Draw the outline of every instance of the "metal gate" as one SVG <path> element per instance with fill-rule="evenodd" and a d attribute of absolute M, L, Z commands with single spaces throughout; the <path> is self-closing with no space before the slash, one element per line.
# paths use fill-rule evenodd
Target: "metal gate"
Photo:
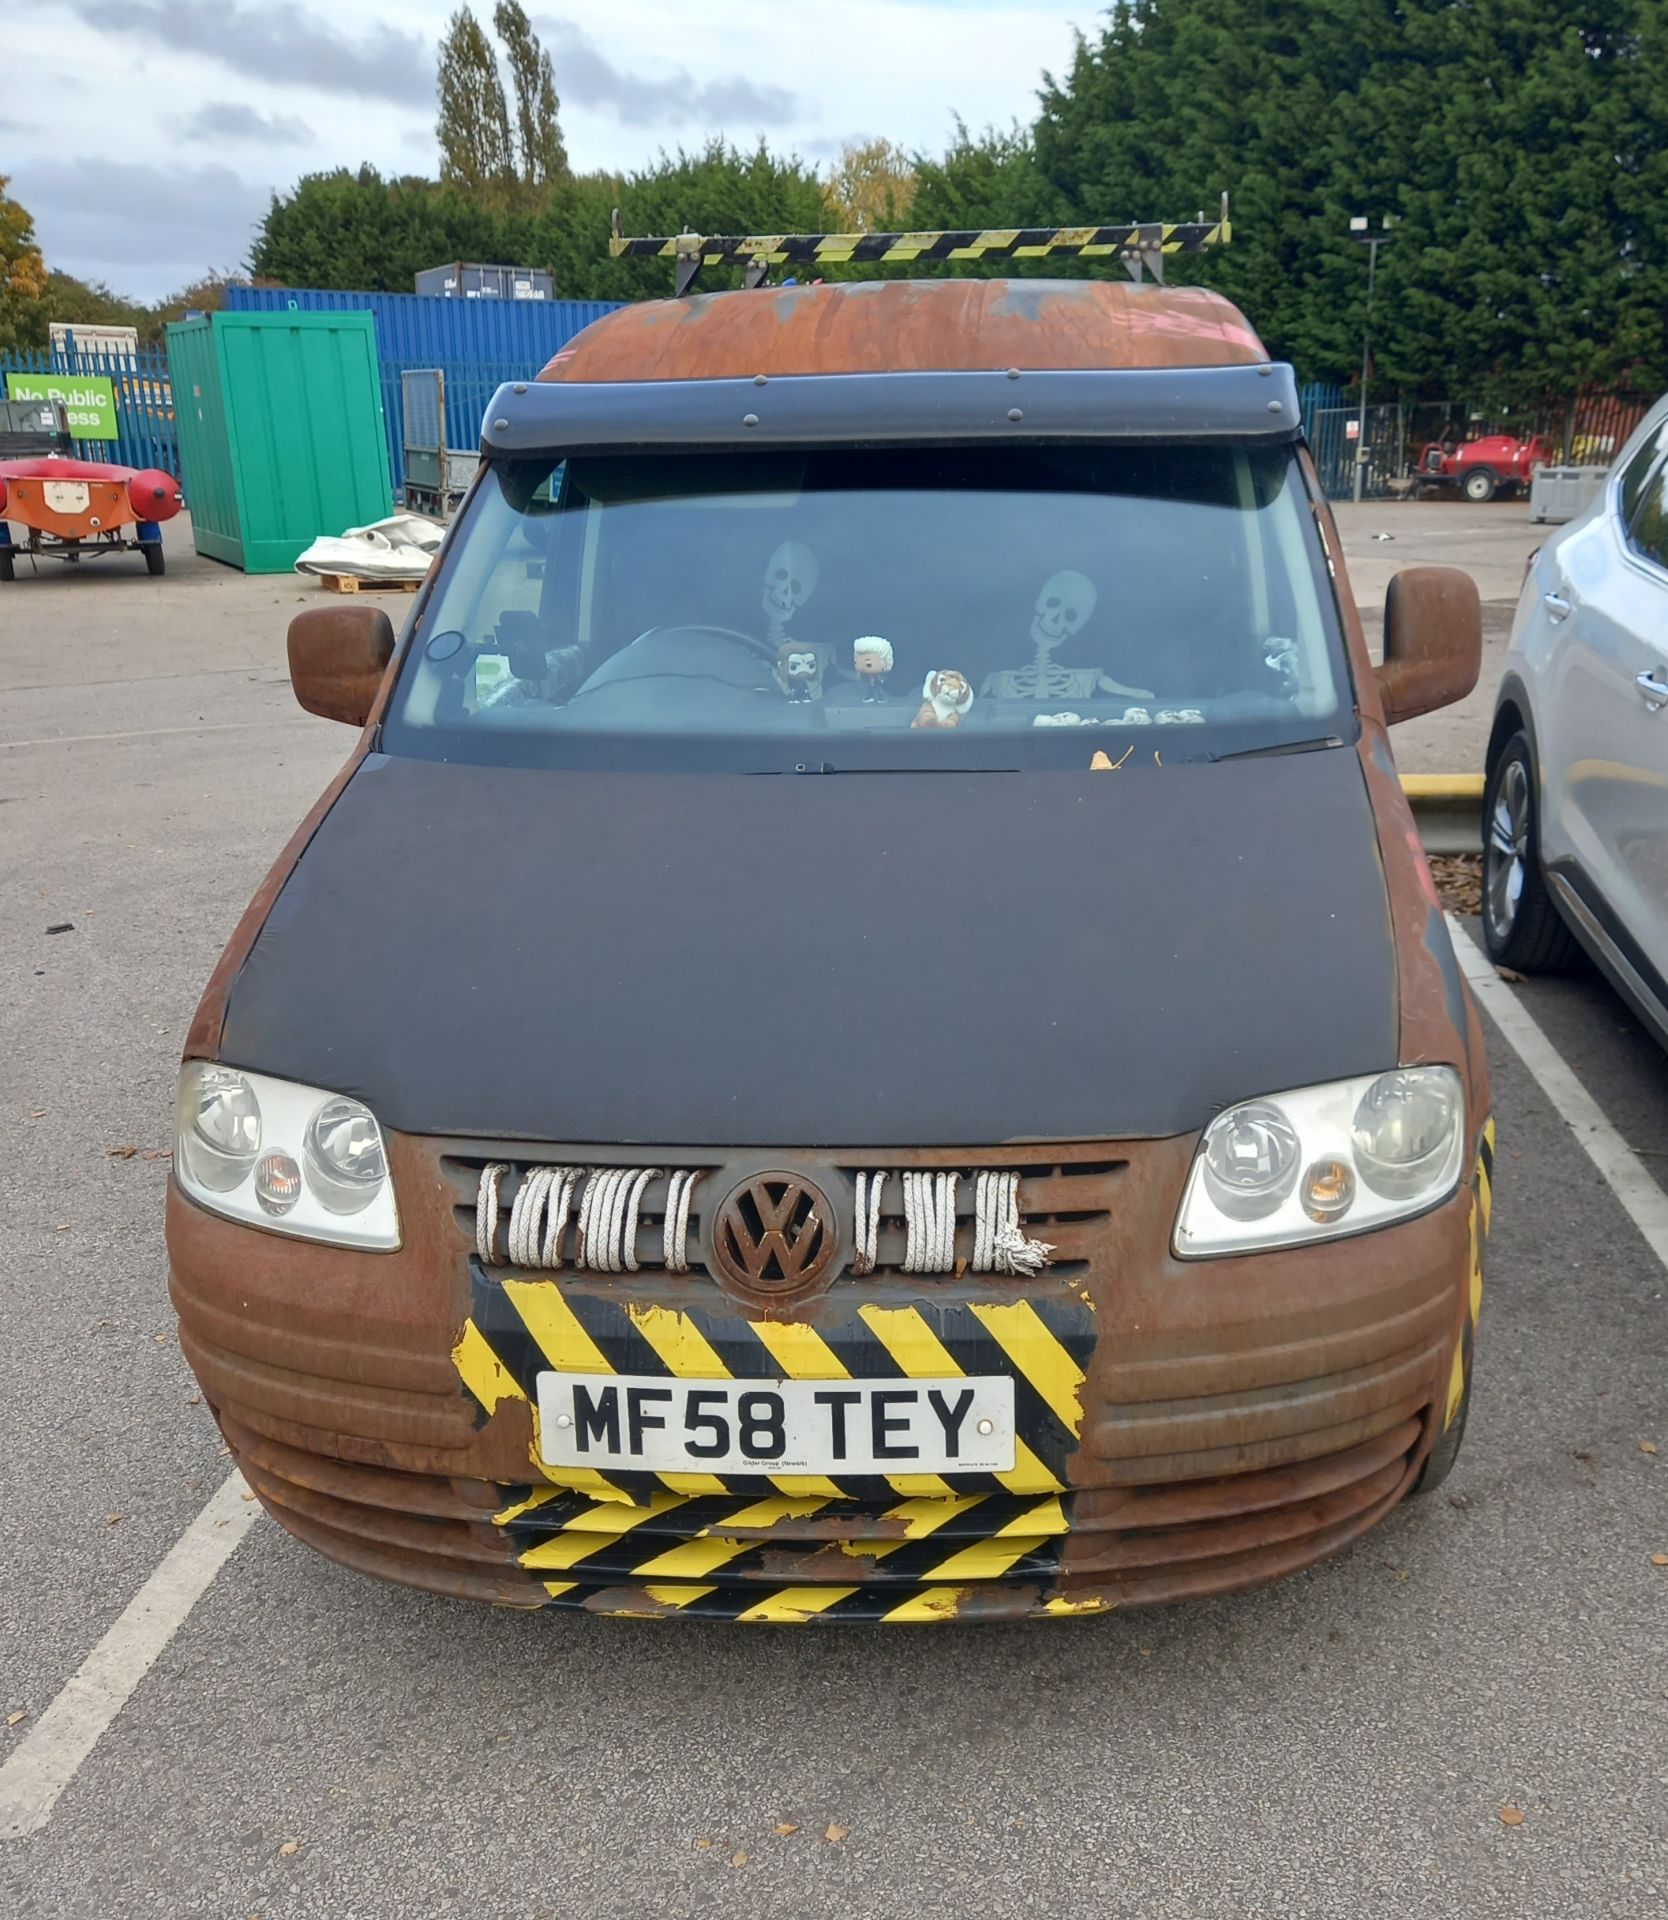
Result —
<path fill-rule="evenodd" d="M 1322 487 L 1330 500 L 1348 500 L 1354 497 L 1356 467 L 1358 463 L 1360 413 L 1358 408 L 1335 407 L 1317 410 L 1314 416 L 1311 445 Z M 1406 466 L 1405 427 L 1401 405 L 1392 403 L 1367 408 L 1363 495 L 1368 498 L 1384 498 L 1393 492 L 1391 482 L 1403 474 Z"/>
<path fill-rule="evenodd" d="M 444 369 L 403 369 L 400 374 L 401 400 L 403 492 L 406 505 L 439 518 L 448 518 L 471 483 L 480 460 L 475 448 L 453 448 L 446 445 L 447 385 Z"/>

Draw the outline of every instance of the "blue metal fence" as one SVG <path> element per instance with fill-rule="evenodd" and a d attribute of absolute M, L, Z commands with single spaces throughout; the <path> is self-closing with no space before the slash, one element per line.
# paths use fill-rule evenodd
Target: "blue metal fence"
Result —
<path fill-rule="evenodd" d="M 408 369 L 440 369 L 445 375 L 447 444 L 455 448 L 477 448 L 486 405 L 498 385 L 509 380 L 530 378 L 583 328 L 614 309 L 614 303 L 485 299 L 308 289 L 232 287 L 226 291 L 226 307 L 239 311 L 369 311 L 374 315 L 392 472 L 396 489 L 403 485 L 400 375 Z"/>
<path fill-rule="evenodd" d="M 72 337 L 62 352 L 0 352 L 0 383 L 7 374 L 57 375 L 69 380 L 90 377 L 110 379 L 115 402 L 118 432 L 115 441 L 77 441 L 79 456 L 138 468 L 159 468 L 177 478 L 180 473 L 172 394 L 165 351 L 148 347 L 129 352 L 76 348 Z"/>
<path fill-rule="evenodd" d="M 1312 449 L 1316 443 L 1317 415 L 1323 411 L 1335 408 L 1342 404 L 1342 388 L 1334 383 L 1309 382 L 1301 384 L 1299 393 L 1302 424 L 1305 437 Z"/>

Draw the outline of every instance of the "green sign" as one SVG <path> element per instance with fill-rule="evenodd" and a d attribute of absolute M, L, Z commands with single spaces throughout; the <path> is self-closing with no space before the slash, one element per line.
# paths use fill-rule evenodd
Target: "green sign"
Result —
<path fill-rule="evenodd" d="M 71 436 L 81 440 L 114 441 L 119 436 L 113 382 L 110 377 L 9 372 L 6 377 L 8 399 L 15 401 L 60 400 L 65 404 Z"/>

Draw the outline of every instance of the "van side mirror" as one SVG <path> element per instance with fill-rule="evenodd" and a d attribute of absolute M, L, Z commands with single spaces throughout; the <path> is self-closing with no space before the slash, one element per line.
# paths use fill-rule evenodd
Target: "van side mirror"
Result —
<path fill-rule="evenodd" d="M 309 609 L 295 616 L 288 627 L 287 646 L 291 683 L 297 701 L 306 711 L 360 727 L 366 723 L 394 650 L 395 638 L 390 619 L 380 608 L 352 604 Z"/>
<path fill-rule="evenodd" d="M 1374 670 L 1387 724 L 1394 724 L 1443 707 L 1464 698 L 1475 688 L 1481 668 L 1482 621 L 1479 591 L 1471 576 L 1456 568 L 1416 566 L 1393 575 L 1386 596 L 1384 620 L 1384 662 Z"/>

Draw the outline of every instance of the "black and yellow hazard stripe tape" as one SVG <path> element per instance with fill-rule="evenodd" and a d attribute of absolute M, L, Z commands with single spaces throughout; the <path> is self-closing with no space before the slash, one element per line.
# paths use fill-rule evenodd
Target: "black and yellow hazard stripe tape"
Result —
<path fill-rule="evenodd" d="M 1029 1501 L 1008 1496 L 971 1495 L 905 1500 L 877 1513 L 852 1513 L 849 1504 L 818 1498 L 767 1497 L 753 1502 L 657 1494 L 637 1506 L 585 1501 L 552 1488 L 531 1493 L 495 1516 L 523 1567 L 543 1579 L 577 1570 L 581 1579 L 701 1579 L 720 1574 L 724 1583 L 841 1584 L 842 1556 L 852 1561 L 848 1573 L 887 1585 L 1053 1578 L 1067 1521 L 1059 1496 Z M 843 1536 L 820 1537 L 801 1531 L 807 1520 L 846 1506 Z"/>
<path fill-rule="evenodd" d="M 1050 228 L 942 230 L 874 233 L 816 233 L 745 235 L 612 236 L 610 256 L 699 260 L 703 266 L 769 264 L 827 265 L 1057 257 L 1119 258 L 1153 252 L 1168 254 L 1199 251 L 1231 242 L 1231 223 L 1221 220 Z"/>
<path fill-rule="evenodd" d="M 1445 1403 L 1443 1425 L 1445 1430 L 1454 1420 L 1463 1401 L 1470 1372 L 1473 1345 L 1480 1312 L 1483 1283 L 1483 1257 L 1492 1211 L 1492 1187 L 1495 1147 L 1495 1127 L 1491 1116 L 1485 1123 L 1479 1140 L 1469 1225 L 1469 1267 L 1467 1309 L 1460 1340 L 1455 1351 Z"/>
<path fill-rule="evenodd" d="M 1080 1391 L 1095 1338 L 1093 1309 L 1080 1299 L 957 1301 L 889 1308 L 871 1302 L 825 1325 L 750 1319 L 721 1306 L 673 1308 L 633 1302 L 619 1288 L 500 1277 L 471 1262 L 472 1310 L 452 1354 L 463 1384 L 486 1418 L 509 1399 L 528 1402 L 534 1425 L 534 1466 L 547 1482 L 600 1500 L 633 1502 L 661 1492 L 682 1496 L 774 1495 L 881 1502 L 979 1492 L 1046 1496 L 1061 1493 L 1083 1417 Z M 694 1378 L 883 1379 L 1005 1374 L 1015 1381 L 1016 1465 L 1003 1473 L 860 1475 L 678 1472 L 550 1467 L 540 1462 L 537 1434 L 538 1375 L 546 1370 Z"/>
<path fill-rule="evenodd" d="M 547 1582 L 549 1599 L 562 1605 L 615 1616 L 653 1618 L 677 1615 L 740 1623 L 940 1623 L 976 1614 L 985 1617 L 1060 1616 L 1107 1611 L 1117 1602 L 1103 1595 L 1064 1595 L 1033 1586 L 984 1587 L 949 1584 L 922 1585 L 901 1594 L 896 1588 L 837 1584 L 785 1585 L 762 1593 L 702 1582 L 647 1581 L 637 1585 L 600 1585 L 587 1582 Z"/>
<path fill-rule="evenodd" d="M 850 1502 L 819 1495 L 696 1496 L 659 1492 L 646 1495 L 632 1508 L 550 1485 L 506 1489 L 507 1504 L 492 1517 L 520 1546 L 530 1546 L 559 1533 L 615 1535 L 629 1528 L 641 1535 L 690 1538 L 709 1533 L 748 1536 L 759 1541 L 813 1546 L 831 1540 L 850 1540 L 857 1526 L 866 1538 L 895 1544 L 932 1537 L 942 1540 L 1005 1536 L 1035 1538 L 1065 1534 L 1069 1529 L 1063 1495 L 1031 1496 L 978 1493 L 910 1497 L 855 1511 Z"/>

